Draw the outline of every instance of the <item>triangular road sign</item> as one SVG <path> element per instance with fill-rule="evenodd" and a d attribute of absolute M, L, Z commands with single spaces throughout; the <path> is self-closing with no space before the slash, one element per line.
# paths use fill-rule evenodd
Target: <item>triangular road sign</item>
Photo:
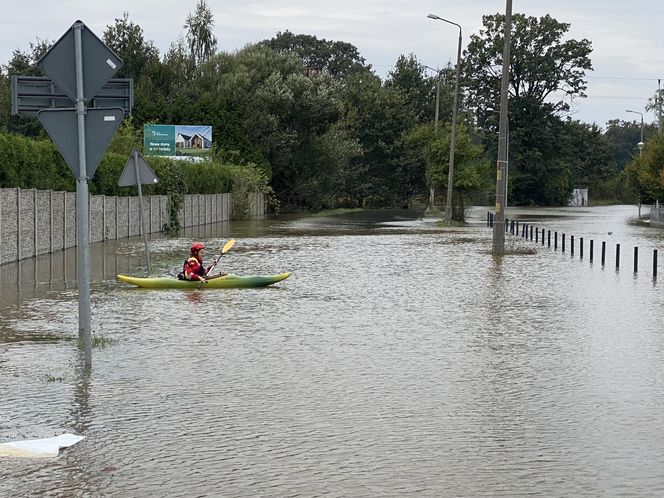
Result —
<path fill-rule="evenodd" d="M 158 182 L 158 179 L 154 171 L 147 163 L 144 157 L 138 150 L 134 149 L 125 165 L 118 181 L 118 186 L 131 186 L 138 185 L 140 179 L 140 184 L 154 184 Z M 138 179 L 137 177 L 136 170 L 138 169 Z"/>
<path fill-rule="evenodd" d="M 92 178 L 99 162 L 124 116 L 124 110 L 120 108 L 87 108 L 85 116 L 86 178 Z M 80 176 L 80 169 L 78 147 L 78 127 L 76 109 L 51 109 L 39 111 L 38 118 L 42 124 L 76 177 Z"/>

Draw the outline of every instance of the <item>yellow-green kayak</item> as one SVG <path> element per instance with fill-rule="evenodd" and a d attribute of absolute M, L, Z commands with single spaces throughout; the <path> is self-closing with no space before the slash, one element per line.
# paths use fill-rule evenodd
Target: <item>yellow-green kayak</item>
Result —
<path fill-rule="evenodd" d="M 283 280 L 289 277 L 290 273 L 287 272 L 274 275 L 256 276 L 242 276 L 231 274 L 209 278 L 206 283 L 201 286 L 199 281 L 179 280 L 175 278 L 162 277 L 148 278 L 135 277 L 123 275 L 117 275 L 116 280 L 144 288 L 157 289 L 198 289 L 200 285 L 200 289 L 239 288 L 248 288 L 265 287 Z"/>

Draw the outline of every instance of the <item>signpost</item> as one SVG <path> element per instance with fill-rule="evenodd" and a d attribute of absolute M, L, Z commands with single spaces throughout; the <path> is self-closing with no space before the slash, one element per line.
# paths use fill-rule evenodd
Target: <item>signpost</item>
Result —
<path fill-rule="evenodd" d="M 46 109 L 38 112 L 38 118 L 42 123 L 76 177 L 76 216 L 77 266 L 79 301 L 79 336 L 83 339 L 86 365 L 91 366 L 91 349 L 90 278 L 88 180 L 93 175 L 104 152 L 124 115 L 124 108 L 86 108 L 122 65 L 122 60 L 116 55 L 80 21 L 76 21 L 64 35 L 51 47 L 36 64 L 40 69 L 76 106 L 72 109 Z"/>
<path fill-rule="evenodd" d="M 144 211 L 141 184 L 154 184 L 158 182 L 158 178 L 152 169 L 147 163 L 142 155 L 138 150 L 134 149 L 131 154 L 122 172 L 118 181 L 118 186 L 131 186 L 136 185 L 138 189 L 140 221 L 144 238 L 148 274 L 151 274 L 151 265 Z"/>

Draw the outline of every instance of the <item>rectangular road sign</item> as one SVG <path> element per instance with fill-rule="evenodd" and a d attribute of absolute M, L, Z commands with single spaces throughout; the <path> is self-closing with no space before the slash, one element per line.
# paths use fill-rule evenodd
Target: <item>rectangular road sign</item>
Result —
<path fill-rule="evenodd" d="M 81 35 L 81 50 L 83 74 L 83 97 L 86 102 L 93 98 L 107 82 L 123 65 L 123 61 L 109 48 L 81 21 L 76 21 L 67 31 L 40 59 L 37 63 L 38 68 L 56 84 L 74 103 L 77 97 L 76 70 L 75 32 L 80 29 Z"/>
<path fill-rule="evenodd" d="M 44 77 L 11 75 L 11 115 L 26 115 L 35 117 L 40 110 L 44 109 L 73 108 L 75 104 L 50 78 Z M 120 107 L 124 109 L 125 117 L 131 115 L 133 104 L 133 79 L 127 78 L 116 78 L 108 81 L 89 103 L 87 107 L 98 108 Z"/>
<path fill-rule="evenodd" d="M 85 150 L 87 177 L 92 178 L 99 162 L 124 116 L 124 111 L 120 108 L 102 108 L 98 109 L 88 108 L 85 115 Z M 78 178 L 80 174 L 80 167 L 78 141 L 78 126 L 76 110 L 72 109 L 41 110 L 37 116 L 74 174 Z"/>

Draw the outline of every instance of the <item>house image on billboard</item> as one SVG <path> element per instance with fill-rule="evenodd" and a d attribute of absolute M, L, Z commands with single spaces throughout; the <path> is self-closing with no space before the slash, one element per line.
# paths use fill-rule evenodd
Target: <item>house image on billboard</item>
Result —
<path fill-rule="evenodd" d="M 203 150 L 210 149 L 212 144 L 211 135 L 211 127 L 203 126 L 190 126 L 178 125 L 176 128 L 176 136 L 175 143 L 176 149 L 199 149 Z"/>

